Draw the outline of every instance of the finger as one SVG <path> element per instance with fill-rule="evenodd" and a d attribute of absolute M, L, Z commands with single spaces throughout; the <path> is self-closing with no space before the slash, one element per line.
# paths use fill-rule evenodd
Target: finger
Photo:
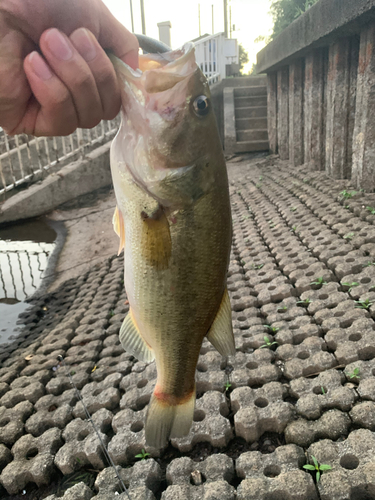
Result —
<path fill-rule="evenodd" d="M 88 30 L 84 28 L 79 28 L 70 35 L 70 40 L 75 48 L 86 62 L 94 78 L 100 97 L 103 113 L 102 118 L 110 120 L 114 118 L 119 111 L 121 102 L 119 89 L 115 71 L 113 66 L 108 57 L 92 33 Z"/>
<path fill-rule="evenodd" d="M 103 111 L 99 94 L 93 75 L 88 65 L 72 44 L 67 36 L 55 28 L 44 31 L 40 39 L 40 46 L 44 56 L 49 65 L 58 78 L 62 81 L 71 94 L 78 118 L 78 126 L 84 128 L 89 128 L 93 127 L 99 123 L 103 115 Z"/>
<path fill-rule="evenodd" d="M 78 127 L 78 119 L 75 107 L 68 89 L 54 73 L 46 62 L 38 52 L 34 51 L 25 58 L 24 65 L 24 69 L 33 93 L 37 102 L 32 103 L 27 114 L 24 118 L 24 131 L 27 133 L 40 136 L 67 135 L 73 132 Z"/>

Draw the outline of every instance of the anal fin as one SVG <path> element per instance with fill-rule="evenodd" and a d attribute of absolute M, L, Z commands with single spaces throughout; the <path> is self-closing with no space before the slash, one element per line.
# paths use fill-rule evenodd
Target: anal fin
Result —
<path fill-rule="evenodd" d="M 231 308 L 229 296 L 227 288 L 226 288 L 218 311 L 209 331 L 206 336 L 211 343 L 219 352 L 223 356 L 235 355 L 235 345 L 233 333 L 231 313 Z"/>
<path fill-rule="evenodd" d="M 154 353 L 150 346 L 148 345 L 142 337 L 136 324 L 135 324 L 131 310 L 130 310 L 123 322 L 120 331 L 119 338 L 122 345 L 125 350 L 141 361 L 150 362 L 154 360 Z"/>
<path fill-rule="evenodd" d="M 119 256 L 124 246 L 125 248 L 125 229 L 123 217 L 121 212 L 118 208 L 117 206 L 116 206 L 112 221 L 115 233 L 119 236 L 120 240 L 118 254 Z"/>

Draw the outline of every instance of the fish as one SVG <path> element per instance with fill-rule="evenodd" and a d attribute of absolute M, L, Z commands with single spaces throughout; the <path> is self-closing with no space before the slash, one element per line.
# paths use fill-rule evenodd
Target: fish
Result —
<path fill-rule="evenodd" d="M 180 49 L 161 54 L 140 55 L 140 69 L 134 70 L 118 59 L 111 55 L 120 85 L 122 106 L 122 122 L 111 146 L 110 162 L 117 207 L 113 219 L 114 228 L 120 239 L 119 254 L 124 248 L 124 283 L 129 304 L 129 311 L 120 328 L 119 338 L 124 350 L 145 363 L 156 362 L 157 378 L 146 416 L 145 431 L 146 445 L 161 449 L 171 440 L 189 434 L 194 415 L 196 395 L 195 371 L 203 340 L 207 338 L 223 357 L 235 354 L 230 302 L 226 282 L 232 238 L 232 225 L 227 171 L 207 80 L 196 62 L 194 45 L 188 42 Z"/>

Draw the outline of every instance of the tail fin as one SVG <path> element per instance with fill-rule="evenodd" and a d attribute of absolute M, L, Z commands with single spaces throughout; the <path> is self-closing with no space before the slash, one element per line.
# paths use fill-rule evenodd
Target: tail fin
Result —
<path fill-rule="evenodd" d="M 151 399 L 148 410 L 145 429 L 146 439 L 146 444 L 156 448 L 161 448 L 165 446 L 169 439 L 181 437 L 185 436 L 189 433 L 193 419 L 196 395 L 195 387 L 188 400 L 186 399 L 180 404 L 171 405 L 162 400 L 157 398 L 154 393 Z"/>

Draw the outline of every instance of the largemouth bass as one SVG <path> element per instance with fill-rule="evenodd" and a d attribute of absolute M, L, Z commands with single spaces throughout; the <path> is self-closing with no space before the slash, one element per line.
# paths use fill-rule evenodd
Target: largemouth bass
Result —
<path fill-rule="evenodd" d="M 120 330 L 120 340 L 125 350 L 146 363 L 156 359 L 157 381 L 148 409 L 145 428 L 147 445 L 159 448 L 165 445 L 168 439 L 188 435 L 193 418 L 195 402 L 195 371 L 202 342 L 205 336 L 224 357 L 235 353 L 231 316 L 231 310 L 226 283 L 231 241 L 231 215 L 226 167 L 206 79 L 196 63 L 193 44 L 186 44 L 182 49 L 158 55 L 152 54 L 140 56 L 140 70 L 134 71 L 116 58 L 112 58 L 120 83 L 122 96 L 122 124 L 111 148 L 111 168 L 117 203 L 114 219 L 115 230 L 120 235 L 120 251 L 124 246 L 125 264 L 125 286 L 129 302 L 129 311 Z"/>

